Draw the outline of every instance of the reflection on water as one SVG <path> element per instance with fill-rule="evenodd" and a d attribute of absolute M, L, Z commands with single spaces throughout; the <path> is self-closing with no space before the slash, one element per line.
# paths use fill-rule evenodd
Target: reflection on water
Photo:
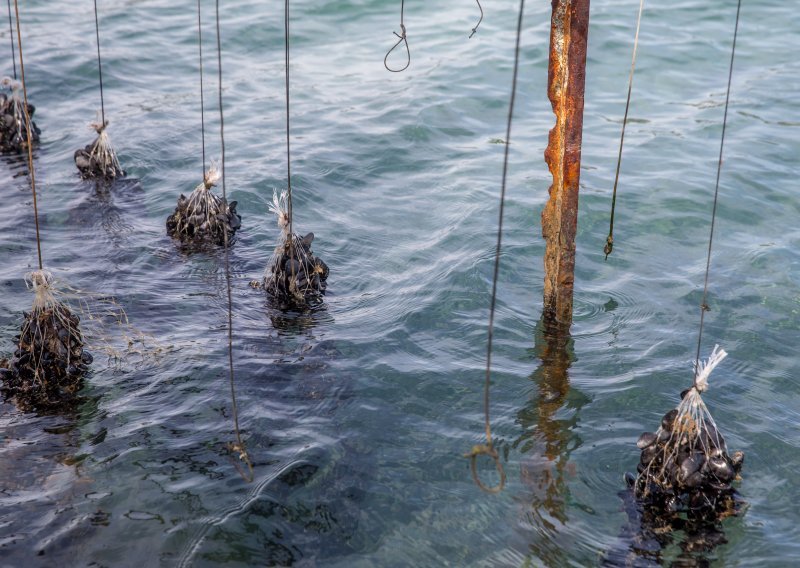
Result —
<path fill-rule="evenodd" d="M 559 537 L 568 524 L 567 505 L 569 494 L 567 480 L 576 474 L 574 465 L 570 462 L 570 454 L 582 443 L 574 432 L 578 419 L 578 411 L 589 400 L 575 391 L 571 396 L 568 371 L 573 359 L 573 342 L 567 331 L 542 319 L 536 329 L 534 353 L 541 363 L 530 377 L 537 388 L 536 395 L 518 412 L 517 421 L 524 431 L 514 445 L 523 455 L 521 459 L 521 480 L 530 490 L 530 506 L 525 519 L 526 529 L 536 533 L 531 540 L 530 553 L 548 566 L 563 566 L 567 564 L 567 551 Z"/>
<path fill-rule="evenodd" d="M 706 510 L 699 513 L 670 513 L 662 508 L 649 505 L 637 499 L 632 488 L 633 474 L 626 474 L 627 488 L 619 494 L 628 518 L 616 542 L 603 560 L 603 566 L 651 566 L 698 567 L 709 566 L 714 557 L 713 552 L 715 548 L 728 542 L 723 527 L 723 519 L 740 514 L 744 507 L 744 503 L 735 492 L 731 498 L 726 510 L 719 515 L 709 515 Z"/>

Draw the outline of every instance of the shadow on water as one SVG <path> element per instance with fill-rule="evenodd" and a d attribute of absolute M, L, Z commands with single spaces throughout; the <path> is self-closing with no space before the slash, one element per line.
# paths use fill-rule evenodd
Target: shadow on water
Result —
<path fill-rule="evenodd" d="M 530 490 L 530 507 L 524 516 L 524 528 L 536 533 L 529 546 L 531 556 L 548 566 L 564 566 L 568 564 L 569 550 L 558 535 L 567 533 L 569 492 L 567 481 L 576 474 L 575 466 L 570 460 L 570 454 L 582 444 L 575 431 L 580 409 L 590 400 L 584 395 L 570 387 L 568 370 L 574 359 L 573 342 L 568 332 L 542 319 L 536 327 L 534 353 L 541 363 L 529 378 L 536 386 L 536 393 L 517 414 L 517 421 L 523 432 L 513 445 L 521 452 L 521 480 Z"/>
<path fill-rule="evenodd" d="M 0 449 L 0 471 L 3 481 L 0 499 L 0 556 L 9 566 L 32 565 L 33 557 L 49 556 L 57 550 L 67 549 L 84 539 L 90 538 L 99 528 L 109 525 L 109 513 L 100 508 L 88 510 L 76 506 L 82 495 L 92 496 L 92 480 L 84 471 L 87 447 L 102 443 L 107 430 L 88 433 L 98 411 L 98 398 L 84 397 L 82 403 L 62 412 L 24 413 L 7 403 L 0 403 L 0 423 L 5 439 Z"/>

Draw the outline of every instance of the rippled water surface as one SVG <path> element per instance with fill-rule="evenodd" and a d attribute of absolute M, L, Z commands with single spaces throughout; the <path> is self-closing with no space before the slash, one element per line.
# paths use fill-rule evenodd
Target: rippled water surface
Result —
<path fill-rule="evenodd" d="M 575 319 L 567 358 L 552 359 L 539 326 L 543 273 L 539 218 L 551 180 L 541 157 L 554 119 L 546 95 L 549 2 L 528 2 L 517 108 L 511 147 L 505 240 L 500 275 L 491 414 L 509 485 L 496 497 L 477 490 L 462 454 L 483 439 L 482 372 L 517 2 L 485 2 L 486 18 L 474 38 L 467 38 L 478 17 L 475 3 L 410 0 L 404 10 L 413 63 L 406 73 L 388 74 L 381 62 L 399 27 L 399 1 L 293 1 L 292 138 L 296 228 L 316 232 L 315 251 L 332 269 L 324 307 L 310 313 L 281 313 L 247 284 L 262 274 L 279 232 L 266 207 L 274 188 L 285 188 L 282 4 L 242 0 L 221 6 L 227 192 L 238 201 L 244 225 L 231 252 L 236 390 L 242 434 L 254 463 L 254 481 L 243 481 L 226 447 L 234 438 L 227 360 L 225 276 L 220 251 L 184 252 L 165 235 L 164 223 L 178 196 L 200 182 L 201 158 L 195 3 L 160 0 L 99 1 L 108 129 L 124 166 L 137 181 L 105 190 L 77 178 L 71 154 L 93 138 L 87 125 L 99 107 L 91 2 L 21 2 L 28 93 L 43 135 L 35 156 L 45 265 L 70 287 L 112 296 L 160 351 L 107 364 L 100 345 L 77 413 L 40 417 L 1 403 L 0 566 L 316 566 L 585 566 L 626 555 L 632 543 L 621 475 L 637 465 L 636 437 L 656 425 L 691 379 L 735 2 L 649 2 L 644 20 L 621 178 L 613 255 L 604 263 L 602 252 L 638 1 L 592 1 L 577 256 Z M 718 342 L 730 352 L 704 397 L 732 448 L 747 452 L 741 492 L 747 511 L 722 523 L 727 542 L 693 557 L 720 566 L 784 566 L 800 556 L 800 392 L 797 350 L 800 338 L 800 208 L 796 178 L 800 141 L 800 14 L 789 1 L 744 1 L 721 185 L 704 352 Z M 0 213 L 0 354 L 13 352 L 12 338 L 32 300 L 22 278 L 36 264 L 32 205 L 24 161 L 3 155 L 0 179 L 5 204 Z M 219 158 L 213 2 L 204 2 L 209 156 Z M 675 533 L 660 562 L 681 564 L 683 534 Z M 5 71 L 12 72 L 8 32 L 2 33 Z M 491 483 L 491 464 L 481 463 L 480 472 Z"/>

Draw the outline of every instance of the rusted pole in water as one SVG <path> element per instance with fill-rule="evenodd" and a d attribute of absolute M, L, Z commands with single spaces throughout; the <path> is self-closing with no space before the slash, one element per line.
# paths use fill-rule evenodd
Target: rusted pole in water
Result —
<path fill-rule="evenodd" d="M 542 213 L 542 234 L 546 241 L 544 261 L 545 271 L 543 315 L 546 321 L 568 330 L 572 320 L 574 271 L 583 115 L 586 53 L 587 49 L 590 0 L 552 0 L 552 10 L 548 81 L 548 93 L 556 118 L 556 123 L 550 132 L 545 158 L 554 180 L 549 190 L 550 197 Z"/>

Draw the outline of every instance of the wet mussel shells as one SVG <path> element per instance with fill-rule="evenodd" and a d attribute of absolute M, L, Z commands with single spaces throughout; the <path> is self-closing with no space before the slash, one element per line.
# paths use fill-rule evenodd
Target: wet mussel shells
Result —
<path fill-rule="evenodd" d="M 292 249 L 288 237 L 283 247 L 274 257 L 274 262 L 269 268 L 263 282 L 264 289 L 279 300 L 290 301 L 301 304 L 320 297 L 325 294 L 329 269 L 325 262 L 313 254 L 311 246 L 315 236 L 312 232 L 301 238 L 297 235 L 293 236 L 294 247 Z"/>
<path fill-rule="evenodd" d="M 27 143 L 28 135 L 24 119 L 18 119 L 17 115 L 22 112 L 21 105 L 15 112 L 15 101 L 13 97 L 9 98 L 3 93 L 0 99 L 0 151 L 5 152 L 24 152 L 27 148 Z M 33 143 L 38 142 L 41 132 L 40 130 L 32 119 L 35 109 L 34 105 L 28 104 L 27 108 L 30 119 L 30 124 L 31 136 Z"/>
<path fill-rule="evenodd" d="M 93 359 L 91 355 L 83 349 L 84 342 L 79 327 L 79 318 L 63 304 L 56 304 L 25 313 L 17 348 L 12 359 L 0 362 L 0 377 L 4 394 L 14 398 L 18 405 L 26 409 L 47 410 L 69 405 L 75 400 L 75 396 L 82 386 L 82 379 Z"/>
<path fill-rule="evenodd" d="M 188 198 L 181 194 L 178 200 L 175 211 L 167 218 L 166 225 L 167 234 L 184 242 L 192 242 L 196 243 L 209 242 L 222 246 L 232 243 L 235 233 L 241 226 L 241 216 L 237 212 L 237 201 L 232 201 L 228 204 L 225 199 L 209 193 L 206 201 L 199 206 L 197 205 L 198 197 L 197 192 L 202 190 L 198 189 Z"/>
<path fill-rule="evenodd" d="M 636 441 L 640 452 L 640 461 L 636 468 L 639 473 L 633 484 L 637 496 L 667 514 L 685 510 L 716 515 L 721 513 L 734 499 L 734 491 L 731 484 L 741 470 L 744 455 L 741 451 L 728 456 L 724 439 L 709 416 L 695 420 L 679 415 L 678 409 L 672 409 L 663 416 L 660 428 L 655 432 L 643 432 Z"/>

